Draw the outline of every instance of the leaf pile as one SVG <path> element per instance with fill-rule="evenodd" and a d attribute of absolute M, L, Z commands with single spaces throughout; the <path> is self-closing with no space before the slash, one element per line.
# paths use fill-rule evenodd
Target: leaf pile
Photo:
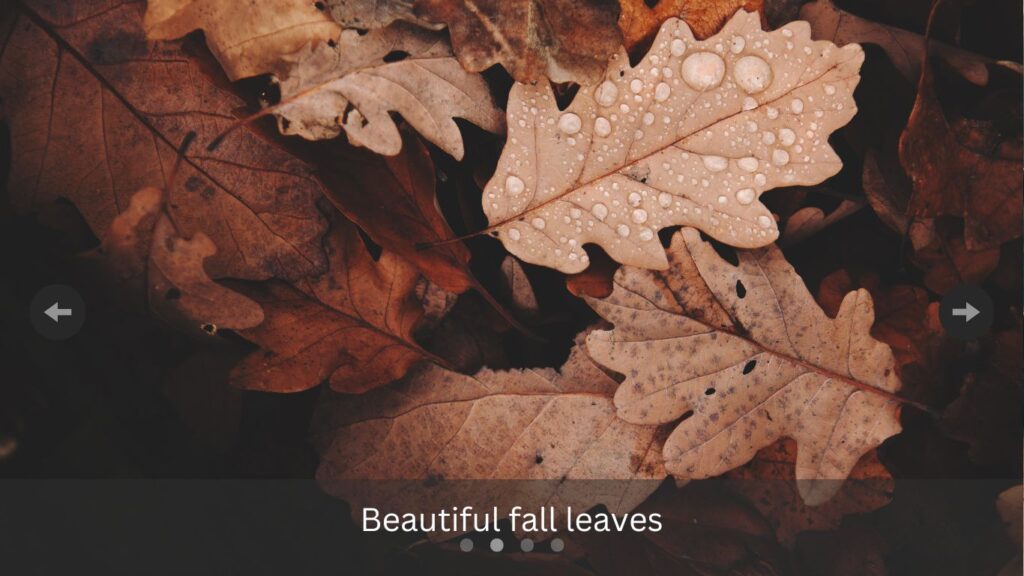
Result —
<path fill-rule="evenodd" d="M 107 412 L 128 423 L 167 414 L 175 429 L 145 428 L 138 439 L 198 437 L 202 452 L 134 445 L 124 454 L 153 451 L 154 476 L 210 465 L 210 477 L 238 470 L 249 476 L 309 477 L 352 508 L 404 513 L 464 506 L 663 514 L 662 532 L 562 534 L 568 553 L 492 556 L 458 551 L 452 534 L 433 533 L 384 563 L 370 556 L 396 542 L 365 534 L 367 566 L 388 574 L 428 565 L 451 573 L 654 574 L 781 574 L 990 573 L 1019 561 L 1020 501 L 1022 118 L 1018 33 L 1009 50 L 987 27 L 1019 32 L 996 11 L 965 4 L 959 15 L 899 3 L 765 2 L 758 0 L 264 0 L 151 0 L 139 3 L 22 0 L 0 12 L 0 114 L 10 140 L 3 232 L 31 256 L 62 250 L 54 272 L 89 287 L 90 323 L 118 333 L 83 350 L 114 350 L 132 386 L 104 388 L 128 416 L 99 401 L 80 420 L 93 428 Z M 993 331 L 972 344 L 953 340 L 938 320 L 942 294 L 964 281 L 982 285 L 996 306 Z M 16 440 L 21 431 L 44 429 L 20 403 L 48 392 L 0 389 L 0 464 L 47 443 Z M 158 373 L 162 403 L 143 404 L 138 379 Z M 950 490 L 933 478 L 1000 478 Z M 12 295 L 36 280 L 12 262 Z"/>

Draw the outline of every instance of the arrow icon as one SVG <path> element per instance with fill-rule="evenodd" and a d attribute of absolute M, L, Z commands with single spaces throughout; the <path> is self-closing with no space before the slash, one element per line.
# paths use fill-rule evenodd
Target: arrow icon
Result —
<path fill-rule="evenodd" d="M 954 317 L 965 317 L 965 322 L 969 322 L 981 312 L 968 302 L 965 302 L 965 306 L 962 308 L 953 308 L 951 312 Z"/>
<path fill-rule="evenodd" d="M 59 302 L 53 302 L 55 303 L 43 312 L 54 321 L 59 323 L 59 319 L 64 316 L 72 317 L 72 309 L 68 308 L 59 308 Z"/>

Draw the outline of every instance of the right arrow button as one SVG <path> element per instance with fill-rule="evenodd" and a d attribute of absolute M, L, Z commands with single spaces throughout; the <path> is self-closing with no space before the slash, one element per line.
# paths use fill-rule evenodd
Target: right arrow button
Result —
<path fill-rule="evenodd" d="M 993 319 L 993 304 L 991 298 L 980 287 L 967 284 L 962 284 L 955 287 L 944 296 L 940 305 L 940 319 L 946 332 L 956 338 L 963 340 L 973 340 L 987 333 L 991 327 Z"/>

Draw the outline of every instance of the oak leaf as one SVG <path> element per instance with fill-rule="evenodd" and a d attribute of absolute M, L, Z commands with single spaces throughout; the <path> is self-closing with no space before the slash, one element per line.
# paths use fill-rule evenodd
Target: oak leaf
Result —
<path fill-rule="evenodd" d="M 932 51 L 960 73 L 967 80 L 977 85 L 987 85 L 989 78 L 988 66 L 995 63 L 984 56 L 933 40 L 927 43 L 922 35 L 862 18 L 839 8 L 830 0 L 820 0 L 803 5 L 799 17 L 809 22 L 816 37 L 831 40 L 839 45 L 855 42 L 875 44 L 882 48 L 897 70 L 909 81 L 916 82 L 919 78 L 926 48 Z M 1020 73 L 1020 64 L 999 62 L 1006 67 Z"/>
<path fill-rule="evenodd" d="M 318 3 L 305 0 L 263 0 L 241 4 L 232 0 L 148 0 L 143 24 L 148 38 L 154 40 L 171 40 L 180 38 L 197 29 L 203 29 L 207 43 L 231 80 L 268 73 L 281 55 L 294 52 L 306 44 L 332 41 L 338 37 L 341 27 L 317 7 Z"/>
<path fill-rule="evenodd" d="M 676 224 L 695 226 L 719 240 L 738 247 L 758 247 L 772 242 L 778 235 L 777 223 L 757 197 L 774 186 L 815 184 L 837 172 L 843 164 L 828 143 L 828 135 L 851 119 L 856 109 L 852 96 L 863 54 L 859 47 L 811 41 L 807 23 L 794 23 L 771 33 L 761 31 L 758 16 L 741 11 L 715 36 L 703 42 L 695 40 L 684 21 L 667 20 L 646 57 L 633 68 L 623 51 L 613 59 L 602 83 L 582 88 L 564 112 L 559 110 L 549 85 L 514 85 L 508 103 L 508 139 L 494 175 L 484 191 L 483 206 L 495 235 L 520 259 L 573 274 L 586 268 L 589 262 L 583 244 L 598 243 L 616 262 L 661 270 L 668 265 L 656 231 Z"/>
<path fill-rule="evenodd" d="M 100 249 L 90 256 L 109 272 L 112 286 L 122 286 L 130 299 L 142 298 L 148 305 L 153 314 L 172 325 L 193 333 L 215 333 L 219 328 L 244 329 L 259 325 L 264 319 L 262 310 L 255 302 L 213 281 L 205 272 L 202 263 L 216 252 L 216 247 L 206 234 L 198 232 L 190 239 L 180 238 L 173 222 L 164 211 L 164 192 L 155 188 L 143 188 L 132 197 L 128 207 L 114 219 Z"/>
<path fill-rule="evenodd" d="M 461 117 L 491 132 L 501 132 L 504 126 L 502 114 L 495 106 L 486 83 L 479 75 L 466 72 L 452 55 L 451 50 L 440 34 L 402 23 L 361 34 L 354 30 L 343 31 L 336 43 L 310 44 L 291 54 L 283 54 L 274 69 L 278 79 L 282 101 L 275 111 L 282 133 L 299 135 L 308 139 L 332 138 L 344 131 L 352 144 L 366 147 L 380 154 L 395 155 L 401 149 L 402 139 L 391 113 L 397 112 L 424 136 L 457 159 L 463 156 L 462 137 L 453 118 Z"/>
<path fill-rule="evenodd" d="M 603 502 L 612 513 L 623 514 L 643 502 L 664 478 L 657 427 L 632 425 L 616 417 L 611 397 L 617 383 L 588 358 L 581 337 L 560 371 L 541 369 L 498 371 L 484 369 L 469 377 L 428 363 L 397 383 L 355 398 L 325 394 L 314 418 L 313 435 L 322 455 L 316 479 L 326 491 L 351 503 L 354 515 L 361 516 L 361 507 L 372 506 L 384 511 L 411 512 L 434 512 L 455 504 L 489 511 L 494 505 L 506 513 L 515 504 L 531 511 L 545 505 L 586 509 Z"/>
<path fill-rule="evenodd" d="M 468 71 L 479 72 L 499 63 L 519 82 L 536 82 L 545 77 L 555 82 L 590 82 L 600 76 L 609 57 L 618 49 L 621 39 L 616 23 L 619 8 L 615 0 L 416 0 L 416 14 L 431 21 L 447 23 L 453 46 L 460 62 Z"/>
<path fill-rule="evenodd" d="M 666 469 L 681 480 L 713 477 L 748 462 L 760 449 L 788 436 L 797 442 L 796 476 L 798 491 L 809 506 L 829 500 L 863 454 L 900 430 L 898 404 L 892 395 L 900 386 L 891 349 L 868 335 L 874 320 L 871 298 L 864 289 L 847 294 L 834 320 L 825 315 L 777 248 L 738 252 L 739 266 L 728 265 L 694 229 L 685 228 L 673 238 L 669 271 L 662 273 L 624 266 L 616 275 L 614 293 L 605 300 L 588 299 L 588 303 L 616 328 L 591 334 L 586 345 L 595 361 L 627 376 L 614 397 L 619 416 L 630 423 L 653 425 L 682 420 L 666 442 L 664 452 Z"/>
<path fill-rule="evenodd" d="M 763 0 L 661 0 L 651 7 L 648 0 L 619 0 L 620 12 L 618 24 L 623 36 L 623 43 L 628 51 L 654 37 L 664 21 L 674 17 L 680 18 L 687 22 L 696 37 L 702 39 L 713 36 L 735 12 L 741 9 L 751 12 L 758 12 L 763 6 Z"/>
<path fill-rule="evenodd" d="M 926 63 L 921 74 L 913 110 L 899 141 L 899 158 L 913 185 L 907 214 L 918 217 L 955 216 L 964 218 L 964 242 L 968 250 L 977 251 L 993 247 L 1021 236 L 1021 221 L 1024 210 L 1024 182 L 1021 178 L 1022 162 L 1022 149 L 1019 141 L 1003 142 L 991 126 L 961 119 L 952 123 L 948 120 L 936 95 L 934 81 L 934 69 Z"/>
<path fill-rule="evenodd" d="M 360 393 L 401 378 L 416 362 L 436 359 L 414 341 L 412 334 L 423 312 L 415 297 L 415 287 L 418 275 L 411 265 L 388 251 L 374 261 L 355 227 L 339 219 L 325 241 L 331 267 L 323 276 L 302 281 L 297 287 L 273 282 L 246 290 L 247 295 L 262 305 L 267 319 L 259 326 L 239 333 L 260 347 L 232 369 L 231 382 L 240 388 L 279 392 L 299 392 L 326 382 L 335 390 L 348 393 Z"/>
<path fill-rule="evenodd" d="M 135 192 L 147 186 L 166 190 L 165 208 L 181 237 L 192 238 L 201 231 L 218 249 L 203 265 L 212 278 L 266 279 L 272 277 L 291 279 L 322 272 L 327 265 L 319 242 L 327 223 L 315 205 L 322 193 L 309 168 L 248 130 L 241 130 L 214 155 L 194 147 L 185 154 L 177 174 L 178 185 L 168 189 L 167 175 L 176 161 L 178 144 L 194 129 L 200 142 L 208 141 L 235 121 L 234 111 L 245 104 L 205 75 L 200 63 L 178 44 L 145 42 L 139 10 L 133 3 L 86 11 L 65 10 L 60 3 L 32 1 L 20 3 L 15 22 L 0 59 L 0 95 L 11 136 L 12 159 L 8 185 L 12 205 L 19 211 L 40 210 L 62 198 L 73 203 L 96 236 L 103 240 L 115 217 L 128 207 Z"/>

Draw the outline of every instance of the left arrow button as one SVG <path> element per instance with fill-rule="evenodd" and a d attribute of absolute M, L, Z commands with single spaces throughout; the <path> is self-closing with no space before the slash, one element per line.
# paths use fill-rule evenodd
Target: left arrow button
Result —
<path fill-rule="evenodd" d="M 68 285 L 50 285 L 36 293 L 30 306 L 30 313 L 32 325 L 41 336 L 51 340 L 63 340 L 71 337 L 79 332 L 85 322 L 85 304 L 79 293 Z"/>

